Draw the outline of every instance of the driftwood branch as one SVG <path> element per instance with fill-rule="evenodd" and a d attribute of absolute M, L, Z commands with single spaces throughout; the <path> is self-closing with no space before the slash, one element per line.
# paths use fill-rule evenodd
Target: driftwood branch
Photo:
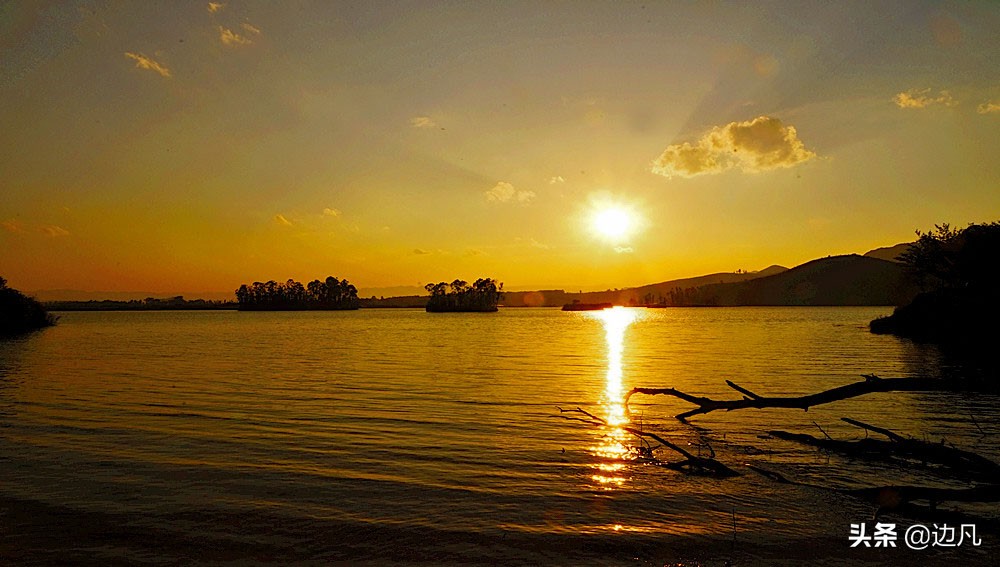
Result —
<path fill-rule="evenodd" d="M 891 440 L 899 442 L 905 442 L 909 440 L 887 429 L 875 426 L 856 420 L 848 418 L 841 418 L 841 420 L 849 424 L 865 429 L 866 431 L 870 431 L 881 434 L 887 437 Z"/>
<path fill-rule="evenodd" d="M 673 388 L 633 388 L 625 396 L 626 407 L 634 394 L 657 395 L 669 395 L 690 403 L 698 407 L 676 415 L 677 420 L 683 421 L 691 417 L 719 410 L 730 411 L 751 408 L 787 408 L 808 410 L 810 407 L 879 392 L 904 391 L 957 391 L 964 388 L 949 381 L 927 378 L 879 378 L 873 375 L 863 375 L 866 380 L 803 396 L 779 397 L 770 397 L 760 396 L 728 380 L 726 384 L 745 395 L 741 400 L 718 400 L 707 397 L 695 396 Z"/>

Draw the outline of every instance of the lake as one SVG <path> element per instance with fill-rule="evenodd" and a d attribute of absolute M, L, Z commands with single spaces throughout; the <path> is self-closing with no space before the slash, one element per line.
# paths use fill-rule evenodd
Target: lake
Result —
<path fill-rule="evenodd" d="M 727 379 L 761 395 L 801 395 L 856 381 L 869 372 L 885 377 L 954 377 L 977 371 L 931 347 L 868 333 L 867 322 L 891 308 L 727 308 L 621 309 L 569 313 L 551 309 L 505 309 L 493 314 L 429 314 L 419 310 L 365 310 L 349 312 L 63 312 L 59 326 L 0 345 L 0 516 L 4 532 L 0 558 L 16 564 L 287 564 L 516 564 L 675 565 L 768 564 L 913 563 L 991 563 L 997 536 L 982 529 L 983 546 L 953 550 L 847 549 L 850 523 L 871 520 L 871 506 L 823 489 L 778 484 L 744 467 L 751 463 L 801 481 L 835 488 L 941 482 L 925 473 L 854 461 L 771 438 L 765 432 L 776 429 L 849 439 L 864 437 L 864 432 L 839 420 L 848 416 L 915 437 L 945 441 L 1000 460 L 1000 405 L 996 396 L 925 393 L 878 394 L 809 409 L 718 412 L 693 418 L 689 427 L 671 417 L 691 407 L 674 398 L 634 396 L 630 404 L 633 422 L 693 451 L 712 451 L 742 476 L 731 479 L 698 478 L 627 458 L 627 434 L 560 418 L 559 408 L 583 408 L 612 422 L 624 417 L 622 394 L 635 386 L 671 386 L 693 394 L 735 399 L 741 396 L 724 384 Z M 996 516 L 995 506 L 966 506 L 966 510 Z"/>

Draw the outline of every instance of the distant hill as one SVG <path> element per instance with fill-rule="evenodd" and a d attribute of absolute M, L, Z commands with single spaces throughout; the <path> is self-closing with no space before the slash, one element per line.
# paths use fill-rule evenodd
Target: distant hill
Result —
<path fill-rule="evenodd" d="M 737 283 L 717 284 L 701 287 L 684 297 L 684 305 L 749 306 L 754 305 L 765 306 L 794 305 L 813 306 L 876 305 L 899 305 L 912 299 L 917 293 L 916 287 L 908 278 L 902 265 L 894 262 L 858 255 L 843 255 L 814 260 L 778 274 Z"/>
<path fill-rule="evenodd" d="M 865 253 L 864 256 L 879 259 L 896 262 L 899 262 L 898 257 L 909 249 L 912 243 L 902 243 L 888 247 L 883 247 L 872 250 Z"/>
<path fill-rule="evenodd" d="M 210 300 L 233 300 L 235 296 L 233 291 L 210 291 L 192 292 L 188 291 L 176 292 L 124 291 L 93 291 L 59 289 L 55 290 L 36 290 L 28 294 L 43 302 L 71 302 L 102 301 L 106 300 L 123 302 L 153 298 L 163 300 L 173 299 L 177 297 Z"/>
<path fill-rule="evenodd" d="M 774 265 L 758 272 L 742 272 L 738 273 L 728 272 L 666 281 L 633 288 L 579 293 L 569 293 L 562 290 L 544 290 L 525 292 L 505 292 L 504 306 L 561 306 L 576 300 L 582 303 L 612 303 L 620 305 L 659 303 L 664 302 L 671 292 L 679 288 L 695 288 L 711 284 L 741 282 L 780 273 L 788 269 L 781 266 Z"/>

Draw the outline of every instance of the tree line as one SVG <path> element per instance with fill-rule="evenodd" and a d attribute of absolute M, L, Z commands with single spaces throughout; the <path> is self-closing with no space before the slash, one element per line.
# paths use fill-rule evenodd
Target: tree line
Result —
<path fill-rule="evenodd" d="M 450 283 L 442 282 L 436 284 L 432 283 L 425 285 L 425 289 L 430 295 L 425 309 L 430 312 L 492 312 L 498 310 L 498 304 L 502 297 L 503 283 L 490 278 L 479 278 L 470 286 L 466 281 L 457 279 Z"/>
<path fill-rule="evenodd" d="M 356 287 L 349 283 L 347 279 L 341 280 L 330 275 L 323 281 L 316 279 L 305 285 L 292 279 L 280 284 L 273 280 L 266 282 L 255 282 L 250 285 L 243 284 L 235 291 L 240 310 L 351 310 L 360 308 Z"/>

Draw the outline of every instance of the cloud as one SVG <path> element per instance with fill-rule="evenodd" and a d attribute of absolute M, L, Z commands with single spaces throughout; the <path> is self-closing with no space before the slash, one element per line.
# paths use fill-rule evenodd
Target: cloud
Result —
<path fill-rule="evenodd" d="M 630 254 L 634 252 L 633 248 L 631 247 L 622 247 L 618 246 L 620 247 L 615 247 L 615 252 L 621 254 Z"/>
<path fill-rule="evenodd" d="M 413 254 L 418 255 L 424 255 L 431 254 L 431 252 L 423 249 L 417 248 L 413 250 Z"/>
<path fill-rule="evenodd" d="M 509 182 L 500 181 L 491 189 L 484 192 L 487 200 L 495 202 L 512 202 L 527 203 L 537 196 L 533 191 L 518 191 Z"/>
<path fill-rule="evenodd" d="M 54 225 L 39 225 L 30 227 L 32 231 L 54 238 L 66 236 L 70 235 L 70 232 L 64 228 Z M 16 234 L 27 234 L 29 231 L 22 222 L 16 219 L 9 220 L 0 222 L 0 225 L 5 231 Z"/>
<path fill-rule="evenodd" d="M 217 26 L 220 34 L 220 39 L 224 45 L 231 46 L 248 45 L 252 43 L 252 40 L 244 36 L 238 34 L 229 29 L 222 26 Z"/>
<path fill-rule="evenodd" d="M 9 220 L 0 222 L 0 227 L 1 225 L 5 231 L 12 233 L 25 233 L 23 226 L 21 222 L 15 219 L 11 219 Z"/>
<path fill-rule="evenodd" d="M 291 226 L 294 224 L 281 214 L 276 214 L 273 218 L 276 223 L 283 226 Z"/>
<path fill-rule="evenodd" d="M 331 217 L 337 217 L 341 216 L 342 212 L 340 210 L 333 208 L 323 208 L 323 215 Z"/>
<path fill-rule="evenodd" d="M 438 126 L 430 117 L 426 116 L 417 116 L 410 119 L 410 123 L 412 127 L 419 128 L 430 128 Z"/>
<path fill-rule="evenodd" d="M 650 171 L 668 178 L 679 176 L 688 178 L 703 174 L 719 173 L 731 169 L 739 169 L 745 172 L 757 172 L 791 167 L 816 157 L 815 153 L 805 148 L 794 127 L 783 125 L 779 118 L 761 116 L 752 120 L 743 122 L 733 122 L 721 127 L 715 127 L 694 143 L 686 142 L 669 146 L 654 162 Z"/>
<path fill-rule="evenodd" d="M 55 238 L 56 237 L 67 236 L 71 233 L 69 231 L 61 227 L 53 225 L 45 225 L 40 227 L 39 226 L 39 231 L 47 236 Z"/>
<path fill-rule="evenodd" d="M 226 5 L 225 3 L 208 2 L 207 8 L 210 13 L 216 13 L 222 10 Z"/>
<path fill-rule="evenodd" d="M 936 104 L 941 104 L 948 107 L 956 106 L 959 103 L 953 99 L 948 91 L 943 90 L 939 92 L 937 97 L 928 96 L 931 90 L 929 87 L 925 89 L 912 89 L 908 91 L 899 93 L 893 97 L 892 101 L 900 108 L 911 108 L 915 109 L 924 108 Z"/>
<path fill-rule="evenodd" d="M 136 61 L 136 68 L 142 69 L 151 70 L 159 74 L 163 77 L 171 77 L 171 71 L 157 62 L 143 55 L 130 52 L 127 52 L 123 55 Z"/>
<path fill-rule="evenodd" d="M 977 112 L 980 114 L 987 114 L 996 113 L 1000 112 L 1000 101 L 988 101 L 981 104 L 977 107 Z"/>
<path fill-rule="evenodd" d="M 241 27 L 246 31 L 253 34 L 257 35 L 261 34 L 260 29 L 246 22 L 241 24 Z"/>
<path fill-rule="evenodd" d="M 550 184 L 564 183 L 565 179 L 561 176 L 554 176 L 550 178 L 549 183 Z"/>

